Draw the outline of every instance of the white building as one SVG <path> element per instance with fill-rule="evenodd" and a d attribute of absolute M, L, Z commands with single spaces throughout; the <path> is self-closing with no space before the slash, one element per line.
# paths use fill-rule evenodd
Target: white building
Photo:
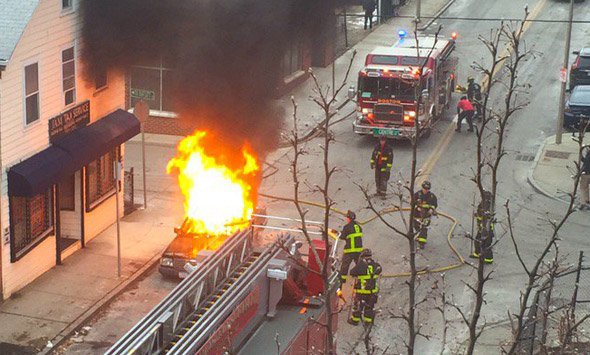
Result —
<path fill-rule="evenodd" d="M 113 223 L 115 218 L 115 183 L 113 177 L 114 162 L 118 159 L 122 161 L 124 142 L 139 132 L 139 122 L 134 116 L 121 109 L 125 107 L 125 78 L 123 73 L 113 72 L 101 73 L 90 83 L 81 78 L 84 63 L 78 58 L 82 44 L 78 0 L 0 0 L 0 233 L 0 300 L 9 296 L 29 283 L 72 253 Z"/>

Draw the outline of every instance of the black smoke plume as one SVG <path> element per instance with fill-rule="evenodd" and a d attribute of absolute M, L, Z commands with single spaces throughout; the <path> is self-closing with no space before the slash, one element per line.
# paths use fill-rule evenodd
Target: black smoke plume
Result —
<path fill-rule="evenodd" d="M 247 139 L 259 155 L 263 155 L 276 146 L 283 113 L 272 103 L 278 78 L 282 78 L 281 61 L 288 47 L 300 40 L 309 40 L 326 35 L 328 20 L 325 15 L 333 12 L 334 0 L 84 0 L 82 4 L 84 49 L 82 55 L 87 68 L 86 76 L 91 79 L 97 71 L 112 68 L 127 69 L 131 66 L 160 58 L 174 70 L 171 81 L 172 95 L 175 111 L 194 128 L 208 128 L 239 147 Z"/>

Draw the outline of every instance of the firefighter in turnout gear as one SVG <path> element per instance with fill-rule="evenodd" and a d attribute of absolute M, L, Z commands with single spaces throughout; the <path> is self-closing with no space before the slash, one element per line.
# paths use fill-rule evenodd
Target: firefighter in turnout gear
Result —
<path fill-rule="evenodd" d="M 477 211 L 474 216 L 477 223 L 477 234 L 474 241 L 475 249 L 471 257 L 474 258 L 479 258 L 482 254 L 484 263 L 493 263 L 493 253 L 492 246 L 494 235 L 494 220 L 491 214 L 492 195 L 491 192 L 484 190 L 482 200 L 477 207 Z"/>
<path fill-rule="evenodd" d="M 377 301 L 379 289 L 378 286 L 378 278 L 382 271 L 381 265 L 372 259 L 372 253 L 370 249 L 364 249 L 360 256 L 360 260 L 351 271 L 351 276 L 357 277 L 353 289 L 353 301 L 351 317 L 348 321 L 350 324 L 357 325 L 361 320 L 366 324 L 373 324 L 375 316 L 374 308 Z"/>
<path fill-rule="evenodd" d="M 481 111 L 482 101 L 481 86 L 475 82 L 473 77 L 468 77 L 467 98 L 472 103 L 475 108 L 475 117 L 481 118 Z"/>
<path fill-rule="evenodd" d="M 419 243 L 420 247 L 423 248 L 427 241 L 428 227 L 430 224 L 432 215 L 436 215 L 436 209 L 438 206 L 436 195 L 430 191 L 431 187 L 431 183 L 425 180 L 422 184 L 422 189 L 415 192 L 414 197 L 415 202 L 414 219 L 413 218 L 414 226 L 414 230 L 416 233 L 416 239 Z"/>
<path fill-rule="evenodd" d="M 340 271 L 341 284 L 345 283 L 347 279 L 347 275 L 352 261 L 355 261 L 355 267 L 358 263 L 359 257 L 363 249 L 362 237 L 363 237 L 362 229 L 356 221 L 356 217 L 355 213 L 349 210 L 346 215 L 347 223 L 343 228 L 339 238 L 345 241 Z"/>
<path fill-rule="evenodd" d="M 392 148 L 388 145 L 385 137 L 381 137 L 379 142 L 374 148 L 370 162 L 371 169 L 375 169 L 375 178 L 377 194 L 383 196 L 385 196 L 392 166 L 393 152 Z"/>

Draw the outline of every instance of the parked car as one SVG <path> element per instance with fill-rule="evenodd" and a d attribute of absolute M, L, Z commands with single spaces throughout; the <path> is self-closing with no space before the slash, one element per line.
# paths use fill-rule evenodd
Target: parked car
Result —
<path fill-rule="evenodd" d="M 578 85 L 573 89 L 569 98 L 566 103 L 564 110 L 564 127 L 573 130 L 577 130 L 582 116 L 590 118 L 590 85 Z"/>
<path fill-rule="evenodd" d="M 590 85 L 590 47 L 584 47 L 578 51 L 574 51 L 573 54 L 577 55 L 577 56 L 570 69 L 570 80 L 569 87 L 571 91 L 575 86 L 580 85 Z"/>
<path fill-rule="evenodd" d="M 174 229 L 176 236 L 163 253 L 160 259 L 159 271 L 164 277 L 171 278 L 185 278 L 192 268 L 199 265 L 207 256 L 214 252 L 210 250 L 208 243 L 208 238 L 204 236 L 197 238 L 195 234 L 186 232 L 189 223 L 186 219 L 181 226 Z M 251 221 L 255 225 L 265 225 L 267 221 L 265 217 L 257 216 Z M 258 207 L 255 212 L 258 215 L 266 215 L 266 208 L 262 207 Z M 184 267 L 189 263 L 192 267 Z M 255 231 L 256 236 L 259 231 Z"/>

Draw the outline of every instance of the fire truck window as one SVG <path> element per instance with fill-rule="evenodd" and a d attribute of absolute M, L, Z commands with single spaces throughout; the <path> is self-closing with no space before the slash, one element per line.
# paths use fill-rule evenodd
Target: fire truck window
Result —
<path fill-rule="evenodd" d="M 425 58 L 409 57 L 402 57 L 401 61 L 401 65 L 422 65 L 424 61 Z"/>
<path fill-rule="evenodd" d="M 372 64 L 393 65 L 397 65 L 398 63 L 398 57 L 393 56 L 389 56 L 373 55 L 371 61 Z"/>
<path fill-rule="evenodd" d="M 409 81 L 396 78 L 387 78 L 363 77 L 359 82 L 359 90 L 361 93 L 361 97 L 366 98 L 389 99 L 414 100 L 415 90 L 412 81 Z"/>

